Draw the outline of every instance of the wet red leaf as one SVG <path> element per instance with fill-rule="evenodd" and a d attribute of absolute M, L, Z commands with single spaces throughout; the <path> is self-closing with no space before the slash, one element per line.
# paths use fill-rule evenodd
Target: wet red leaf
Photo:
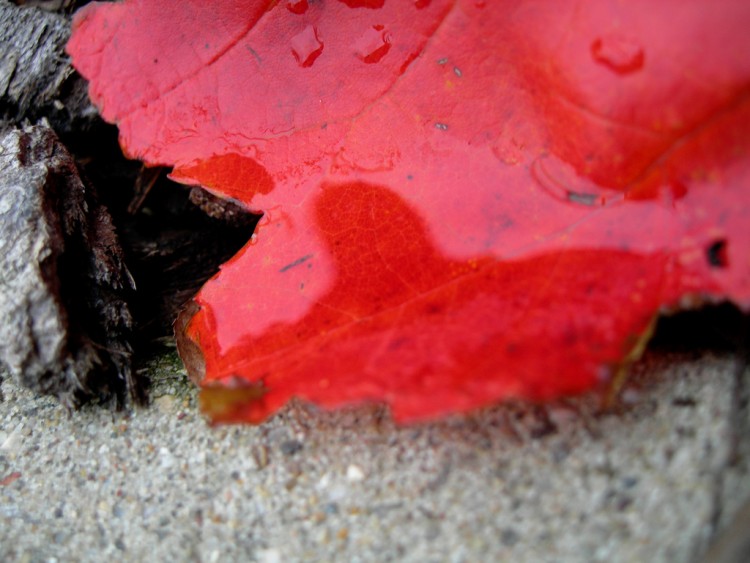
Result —
<path fill-rule="evenodd" d="M 255 237 L 197 296 L 200 307 L 184 331 L 204 361 L 209 409 L 217 420 L 261 420 L 295 396 L 329 407 L 363 401 L 387 401 L 398 420 L 422 419 L 473 408 L 513 396 L 542 400 L 593 388 L 638 350 L 658 312 L 726 298 L 750 308 L 750 33 L 750 3 L 735 0 L 405 1 L 267 2 L 240 0 L 205 3 L 129 1 L 88 6 L 77 15 L 69 50 L 104 118 L 119 124 L 123 149 L 151 165 L 174 165 L 173 179 L 202 186 L 265 213 Z"/>

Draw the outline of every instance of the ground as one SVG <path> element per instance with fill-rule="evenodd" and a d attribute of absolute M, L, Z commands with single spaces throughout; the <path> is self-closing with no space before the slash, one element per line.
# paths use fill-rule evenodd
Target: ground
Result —
<path fill-rule="evenodd" d="M 52 399 L 35 397 L 5 381 L 0 406 L 0 559 L 24 561 L 82 560 L 277 561 L 702 561 L 707 549 L 750 496 L 750 423 L 746 399 L 750 373 L 744 362 L 731 353 L 650 354 L 634 368 L 630 386 L 618 408 L 601 415 L 596 397 L 571 400 L 544 408 L 518 404 L 500 406 L 471 415 L 418 426 L 396 427 L 383 409 L 371 405 L 328 414 L 297 403 L 262 425 L 210 427 L 197 410 L 196 395 L 173 351 L 157 355 L 146 368 L 156 381 L 151 407 L 116 413 L 92 405 L 69 415 Z"/>

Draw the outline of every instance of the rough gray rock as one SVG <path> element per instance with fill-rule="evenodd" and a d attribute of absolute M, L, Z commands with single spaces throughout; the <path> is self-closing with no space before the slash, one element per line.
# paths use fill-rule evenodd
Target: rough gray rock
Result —
<path fill-rule="evenodd" d="M 138 401 L 142 398 L 141 387 L 131 373 L 129 337 L 131 318 L 123 297 L 131 283 L 109 215 L 97 202 L 94 192 L 82 182 L 73 159 L 49 127 L 35 126 L 5 133 L 0 139 L 0 319 L 0 360 L 5 363 L 16 382 L 39 393 L 55 395 L 66 407 L 74 407 L 94 396 L 123 403 L 128 392 Z"/>

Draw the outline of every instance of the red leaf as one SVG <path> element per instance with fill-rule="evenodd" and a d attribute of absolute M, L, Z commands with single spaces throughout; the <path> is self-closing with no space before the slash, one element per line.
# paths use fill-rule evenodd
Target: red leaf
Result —
<path fill-rule="evenodd" d="M 198 294 L 199 309 L 185 331 L 205 357 L 205 386 L 250 387 L 234 395 L 211 391 L 217 420 L 261 420 L 296 395 L 329 408 L 362 400 L 388 401 L 398 420 L 420 419 L 472 408 L 509 397 L 544 399 L 591 389 L 640 348 L 656 313 L 708 299 L 728 299 L 750 308 L 750 102 L 750 3 L 730 0 L 591 1 L 412 1 L 266 2 L 243 0 L 205 3 L 131 1 L 87 7 L 78 14 L 69 49 L 105 119 L 119 123 L 124 150 L 150 164 L 174 165 L 173 179 L 202 186 L 265 213 L 255 238 Z"/>

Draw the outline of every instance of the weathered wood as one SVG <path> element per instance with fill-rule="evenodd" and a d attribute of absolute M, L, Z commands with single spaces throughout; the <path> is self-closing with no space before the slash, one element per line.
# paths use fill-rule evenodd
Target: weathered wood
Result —
<path fill-rule="evenodd" d="M 58 133 L 62 134 L 87 128 L 99 115 L 87 97 L 85 81 L 74 72 L 64 49 L 70 33 L 70 21 L 64 16 L 34 8 L 14 6 L 5 0 L 0 0 L 0 127 L 23 123 L 24 119 L 33 122 L 42 117 L 47 118 Z"/>
<path fill-rule="evenodd" d="M 131 370 L 131 350 L 129 339 L 132 321 L 124 296 L 132 286 L 108 212 L 97 201 L 93 190 L 81 181 L 74 161 L 51 129 L 42 125 L 9 131 L 0 137 L 0 320 L 0 358 L 17 383 L 40 393 L 55 395 L 67 407 L 72 408 L 93 397 L 113 400 L 121 406 L 127 394 L 137 401 L 143 401 L 142 387 Z"/>
<path fill-rule="evenodd" d="M 52 12 L 56 12 L 71 13 L 77 6 L 87 3 L 79 0 L 13 0 L 14 4 L 26 7 L 33 7 Z"/>

